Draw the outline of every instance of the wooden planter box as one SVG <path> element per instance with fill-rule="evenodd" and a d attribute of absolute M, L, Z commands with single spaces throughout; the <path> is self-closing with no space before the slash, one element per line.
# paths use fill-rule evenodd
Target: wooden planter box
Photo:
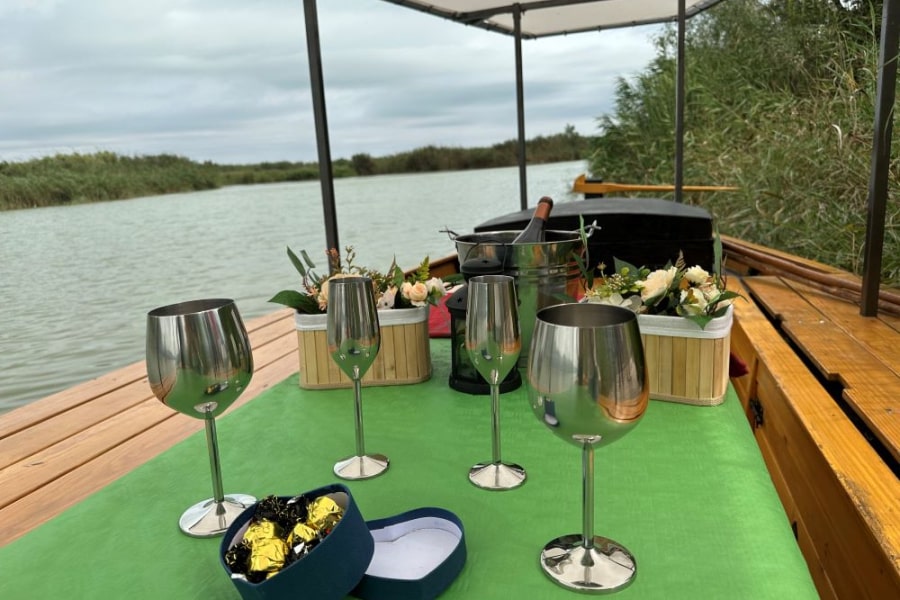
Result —
<path fill-rule="evenodd" d="M 729 307 L 728 312 L 721 317 L 714 319 L 703 329 L 690 320 L 678 316 L 638 315 L 650 383 L 651 398 L 707 406 L 720 404 L 724 399 L 729 379 L 729 355 L 733 308 Z"/>
<path fill-rule="evenodd" d="M 375 360 L 362 379 L 362 385 L 392 385 L 417 383 L 429 379 L 432 371 L 429 342 L 428 321 L 428 306 L 416 308 L 383 310 L 378 311 L 381 334 L 381 345 Z M 298 337 L 299 361 L 299 386 L 306 389 L 320 389 L 352 387 L 352 381 L 341 371 L 328 352 L 326 334 L 326 314 L 311 315 L 296 313 L 295 321 Z"/>

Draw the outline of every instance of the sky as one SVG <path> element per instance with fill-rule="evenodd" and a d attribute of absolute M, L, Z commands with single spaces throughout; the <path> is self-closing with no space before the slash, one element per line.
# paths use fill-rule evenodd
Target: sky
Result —
<path fill-rule="evenodd" d="M 167 153 L 225 165 L 272 161 L 316 161 L 317 155 L 302 0 L 155 0 L 151 2 L 124 2 L 120 0 L 1 0 L 0 5 L 0 161 L 20 161 L 60 153 L 110 151 L 131 156 Z M 360 153 L 382 156 L 429 145 L 464 147 L 487 146 L 516 137 L 514 38 L 466 26 L 380 0 L 317 0 L 331 156 L 334 160 Z M 582 135 L 598 134 L 597 117 L 613 111 L 616 80 L 640 72 L 654 56 L 653 39 L 657 26 L 522 41 L 526 137 L 560 133 L 570 124 Z"/>

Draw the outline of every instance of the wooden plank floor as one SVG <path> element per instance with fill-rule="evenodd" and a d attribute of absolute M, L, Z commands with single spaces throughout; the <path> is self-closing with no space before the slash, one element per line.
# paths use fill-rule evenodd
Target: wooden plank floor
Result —
<path fill-rule="evenodd" d="M 0 547 L 10 542 L 204 427 L 203 421 L 173 412 L 154 397 L 147 381 L 145 365 L 141 362 L 53 395 L 0 416 Z M 254 375 L 246 390 L 229 410 L 245 403 L 298 370 L 297 340 L 292 310 L 285 309 L 247 322 L 254 359 Z"/>

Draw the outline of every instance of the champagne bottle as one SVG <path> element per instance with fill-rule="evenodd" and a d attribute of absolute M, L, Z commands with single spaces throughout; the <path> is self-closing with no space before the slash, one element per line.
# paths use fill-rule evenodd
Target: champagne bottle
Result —
<path fill-rule="evenodd" d="M 513 244 L 539 243 L 544 241 L 544 231 L 553 205 L 553 201 L 550 197 L 544 196 L 539 201 L 532 217 L 530 221 L 523 231 L 513 240 Z"/>

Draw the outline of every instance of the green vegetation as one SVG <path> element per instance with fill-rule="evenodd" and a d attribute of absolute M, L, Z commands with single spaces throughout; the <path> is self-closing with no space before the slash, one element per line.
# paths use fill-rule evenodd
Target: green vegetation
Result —
<path fill-rule="evenodd" d="M 209 162 L 197 163 L 186 158 L 170 155 L 127 157 L 109 152 L 59 155 L 18 163 L 0 162 L 0 210 L 80 203 L 210 189 L 230 185 L 316 180 L 319 175 L 317 163 L 274 162 L 249 165 L 219 165 Z M 516 143 L 512 140 L 489 147 L 468 149 L 428 146 L 408 152 L 376 158 L 364 153 L 333 161 L 332 168 L 335 177 L 449 170 L 460 170 L 517 165 Z M 577 134 L 572 126 L 567 126 L 563 133 L 551 136 L 538 136 L 527 142 L 526 153 L 531 164 L 583 159 L 589 151 L 590 139 Z"/>
<path fill-rule="evenodd" d="M 686 35 L 685 184 L 738 185 L 741 191 L 685 196 L 686 201 L 703 205 L 714 214 L 722 232 L 859 273 L 862 269 L 872 145 L 881 1 L 834 2 L 830 0 L 729 0 L 691 20 Z M 675 31 L 670 29 L 657 39 L 657 56 L 634 80 L 619 80 L 614 114 L 600 119 L 601 132 L 592 151 L 591 170 L 595 177 L 630 183 L 673 183 L 674 164 Z M 900 203 L 896 200 L 900 178 L 899 144 L 895 135 L 892 156 L 881 282 L 895 287 L 900 285 Z"/>

